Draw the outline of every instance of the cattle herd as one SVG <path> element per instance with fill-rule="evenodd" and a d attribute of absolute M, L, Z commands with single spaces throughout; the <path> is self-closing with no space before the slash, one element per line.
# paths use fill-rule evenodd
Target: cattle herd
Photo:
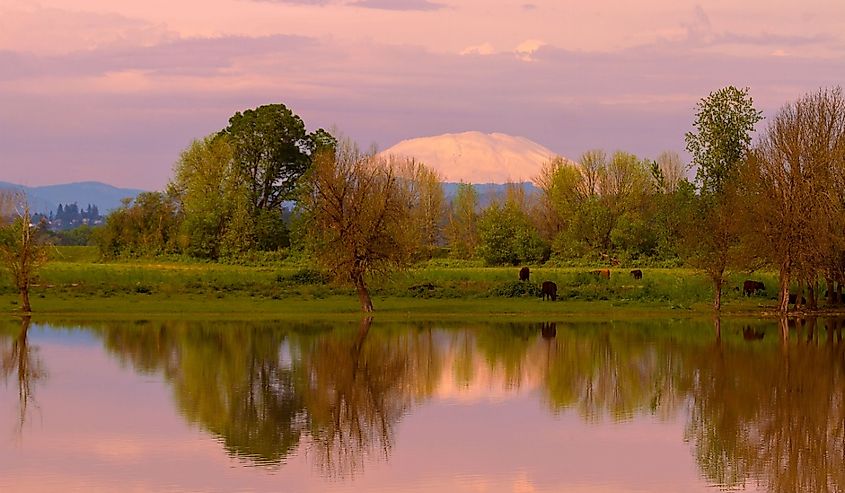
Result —
<path fill-rule="evenodd" d="M 555 282 L 546 280 L 541 283 L 541 299 L 555 301 L 557 300 L 557 285 Z M 602 279 L 609 280 L 611 275 L 610 269 L 599 269 L 589 272 L 598 279 Z M 523 282 L 528 282 L 530 278 L 530 268 L 526 266 L 519 269 L 519 280 Z M 636 280 L 641 280 L 643 276 L 641 269 L 635 269 L 630 271 L 631 277 Z"/>

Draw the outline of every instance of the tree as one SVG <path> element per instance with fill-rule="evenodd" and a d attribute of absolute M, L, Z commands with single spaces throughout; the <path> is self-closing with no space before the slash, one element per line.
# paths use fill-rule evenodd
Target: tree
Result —
<path fill-rule="evenodd" d="M 38 271 L 47 261 L 47 251 L 45 246 L 38 240 L 35 226 L 31 224 L 32 220 L 28 203 L 22 193 L 8 192 L 0 192 L 0 196 L 6 195 L 6 198 L 0 198 L 0 202 L 7 210 L 0 210 L 0 221 L 6 220 L 0 239 L 0 261 L 9 274 L 13 284 L 20 294 L 20 309 L 24 314 L 32 313 L 29 295 L 29 289 L 32 283 L 37 279 Z M 8 209 L 13 205 L 15 209 Z"/>
<path fill-rule="evenodd" d="M 820 273 L 826 277 L 830 301 L 837 298 L 834 281 L 842 282 L 842 261 L 845 248 L 843 217 L 845 213 L 845 190 L 842 186 L 845 169 L 845 100 L 840 88 L 807 94 L 797 101 L 784 106 L 773 119 L 744 169 L 743 182 L 750 205 L 745 237 L 751 248 L 763 261 L 779 270 L 779 311 L 787 311 L 790 284 L 794 279 L 809 287 L 808 303 L 815 308 L 816 283 Z"/>
<path fill-rule="evenodd" d="M 320 149 L 334 147 L 337 141 L 323 128 L 309 134 L 302 119 L 282 104 L 271 104 L 236 113 L 229 120 L 229 125 L 220 133 L 227 136 L 232 149 L 235 167 L 248 194 L 248 215 L 253 219 L 255 242 L 266 249 L 273 249 L 279 246 L 274 239 L 280 236 L 286 236 L 282 221 L 282 209 L 283 203 L 294 199 L 298 181 L 311 165 L 312 159 Z"/>
<path fill-rule="evenodd" d="M 328 269 L 336 279 L 349 282 L 356 287 L 363 312 L 374 311 L 366 278 L 375 274 L 385 274 L 408 265 L 415 250 L 417 233 L 407 226 L 412 223 L 414 204 L 406 186 L 397 174 L 400 162 L 371 154 L 362 154 L 352 143 L 344 142 L 334 151 L 319 152 L 305 181 L 299 203 L 304 219 L 303 223 L 318 261 Z"/>
<path fill-rule="evenodd" d="M 699 193 L 699 205 L 692 227 L 688 229 L 688 251 L 691 262 L 705 271 L 713 284 L 714 294 L 714 311 L 721 310 L 721 293 L 732 252 L 738 245 L 737 217 L 733 210 L 732 198 L 736 197 L 736 178 L 738 170 L 749 150 L 755 125 L 762 119 L 761 112 L 755 109 L 747 88 L 742 90 L 729 86 L 712 93 L 698 103 L 693 132 L 688 132 L 685 137 L 686 147 L 692 156 L 691 167 L 697 167 L 695 180 Z"/>
<path fill-rule="evenodd" d="M 439 245 L 442 235 L 442 222 L 445 198 L 440 176 L 437 172 L 414 159 L 401 162 L 398 171 L 410 200 L 413 205 L 411 210 L 412 222 L 410 226 L 418 233 L 417 243 L 417 257 L 431 258 L 434 249 Z"/>
<path fill-rule="evenodd" d="M 182 218 L 179 212 L 176 197 L 171 193 L 149 192 L 140 193 L 135 199 L 124 199 L 122 206 L 114 211 L 107 217 L 104 227 L 97 232 L 96 241 L 102 255 L 108 258 L 124 255 L 133 256 L 156 255 L 178 251 L 178 233 Z"/>
<path fill-rule="evenodd" d="M 488 265 L 516 265 L 527 262 L 539 262 L 547 258 L 547 248 L 521 202 L 523 198 L 521 193 L 522 187 L 517 185 L 518 193 L 511 187 L 503 204 L 494 200 L 480 215 L 478 225 L 478 235 L 479 239 L 478 254 Z"/>
<path fill-rule="evenodd" d="M 196 140 L 183 152 L 174 168 L 174 177 L 169 186 L 173 194 L 178 197 L 179 207 L 184 217 L 180 229 L 183 238 L 181 242 L 183 250 L 190 255 L 198 257 L 215 259 L 220 256 L 224 235 L 229 228 L 238 199 L 237 195 L 245 193 L 245 187 L 240 186 L 237 172 L 234 167 L 232 150 L 226 135 L 212 135 L 202 139 Z"/>
<path fill-rule="evenodd" d="M 463 259 L 472 258 L 475 254 L 478 241 L 477 223 L 478 215 L 476 211 L 478 206 L 478 199 L 477 192 L 472 184 L 460 183 L 448 209 L 448 218 L 445 233 L 450 250 L 450 255 L 456 258 Z"/>

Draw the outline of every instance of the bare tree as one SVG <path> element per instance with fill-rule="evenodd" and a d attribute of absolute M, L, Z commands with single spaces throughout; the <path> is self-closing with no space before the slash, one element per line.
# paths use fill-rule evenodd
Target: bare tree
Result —
<path fill-rule="evenodd" d="M 3 233 L 0 237 L 0 261 L 9 274 L 14 285 L 20 295 L 20 308 L 23 313 L 31 313 L 31 307 L 29 293 L 30 286 L 37 277 L 38 270 L 47 260 L 47 252 L 45 247 L 37 241 L 36 228 L 31 223 L 32 219 L 28 203 L 24 195 L 18 192 L 0 192 L 0 196 L 7 196 L 0 200 L 0 205 L 11 206 L 11 210 L 0 211 L 0 221 L 4 221 Z"/>
<path fill-rule="evenodd" d="M 680 182 L 686 178 L 684 166 L 678 153 L 673 151 L 663 151 L 658 156 L 656 160 L 657 165 L 663 179 L 663 192 L 667 193 L 671 193 L 675 192 Z"/>
<path fill-rule="evenodd" d="M 790 283 L 796 281 L 808 288 L 808 304 L 815 309 L 818 276 L 822 274 L 826 278 L 831 299 L 837 294 L 833 288 L 834 280 L 841 282 L 842 263 L 845 241 L 842 217 L 845 212 L 845 191 L 842 187 L 842 176 L 845 171 L 845 99 L 840 88 L 807 95 L 783 107 L 771 123 L 747 164 L 743 177 L 750 201 L 752 214 L 747 227 L 747 241 L 767 262 L 779 270 L 779 310 L 784 313 L 787 309 Z"/>
<path fill-rule="evenodd" d="M 342 142 L 334 152 L 323 152 L 318 155 L 305 181 L 300 206 L 303 210 L 308 236 L 312 243 L 318 260 L 339 280 L 351 283 L 356 288 L 363 312 L 372 312 L 373 306 L 366 279 L 372 275 L 385 274 L 408 265 L 417 246 L 418 233 L 408 226 L 413 223 L 414 204 L 407 185 L 397 174 L 401 162 L 377 156 L 373 153 L 363 154 L 350 142 Z"/>

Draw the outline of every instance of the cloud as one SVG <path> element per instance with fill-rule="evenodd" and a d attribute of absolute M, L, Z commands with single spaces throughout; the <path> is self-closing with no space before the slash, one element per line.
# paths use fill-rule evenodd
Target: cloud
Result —
<path fill-rule="evenodd" d="M 460 51 L 459 55 L 490 55 L 496 53 L 496 51 L 492 44 L 486 42 L 478 45 L 469 46 Z"/>
<path fill-rule="evenodd" d="M 683 149 L 683 133 L 689 129 L 697 99 L 724 85 L 749 86 L 760 108 L 770 111 L 805 92 L 845 81 L 845 57 L 772 56 L 773 48 L 759 56 L 692 49 L 685 43 L 660 42 L 617 51 L 593 52 L 570 50 L 532 38 L 500 52 L 487 42 L 462 49 L 466 56 L 414 46 L 342 39 L 277 35 L 256 37 L 236 36 L 166 40 L 150 46 L 103 46 L 62 55 L 35 55 L 18 51 L 0 51 L 0 146 L 4 151 L 0 164 L 5 181 L 31 182 L 41 176 L 56 181 L 102 178 L 117 184 L 153 189 L 161 187 L 170 175 L 172 163 L 191 140 L 222 128 L 233 112 L 271 102 L 284 102 L 303 118 L 309 129 L 335 126 L 364 146 L 374 142 L 385 148 L 404 138 L 472 130 L 523 135 L 565 156 L 576 157 L 587 148 L 623 149 L 644 156 L 654 156 L 663 149 Z M 537 63 L 524 63 L 524 55 Z"/>
<path fill-rule="evenodd" d="M 432 11 L 442 9 L 446 7 L 444 4 L 432 2 L 428 0 L 358 0 L 349 4 L 352 6 L 372 9 L 402 11 Z"/>
<path fill-rule="evenodd" d="M 524 41 L 517 46 L 515 52 L 520 59 L 527 62 L 536 61 L 533 57 L 535 52 L 546 44 L 546 43 L 540 40 L 532 39 Z"/>

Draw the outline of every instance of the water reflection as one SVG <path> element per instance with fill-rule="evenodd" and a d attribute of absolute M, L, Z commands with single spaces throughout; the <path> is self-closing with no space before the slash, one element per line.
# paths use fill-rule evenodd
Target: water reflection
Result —
<path fill-rule="evenodd" d="M 139 372 L 162 375 L 172 390 L 174 402 L 185 419 L 217 437 L 229 455 L 250 463 L 281 470 L 296 453 L 303 453 L 324 477 L 347 478 L 359 475 L 372 462 L 388 462 L 403 440 L 397 429 L 402 420 L 430 401 L 501 401 L 518 394 L 535 393 L 552 416 L 575 413 L 594 426 L 650 418 L 667 422 L 682 421 L 686 440 L 700 473 L 709 484 L 729 489 L 758 487 L 770 491 L 841 491 L 845 485 L 845 361 L 841 320 L 767 321 L 665 321 L 573 323 L 512 323 L 445 326 L 428 324 L 379 324 L 365 319 L 355 324 L 151 322 L 102 324 L 91 329 L 116 359 Z M 44 372 L 26 342 L 26 326 L 1 342 L 4 375 L 19 374 L 22 410 L 31 394 L 31 382 Z"/>
<path fill-rule="evenodd" d="M 18 426 L 22 429 L 25 423 L 30 404 L 33 400 L 33 387 L 37 381 L 43 379 L 46 375 L 42 362 L 37 355 L 37 349 L 30 346 L 28 342 L 28 335 L 31 322 L 31 317 L 25 317 L 21 319 L 19 328 L 7 336 L 0 339 L 0 375 L 5 381 L 14 380 L 18 390 Z"/>

